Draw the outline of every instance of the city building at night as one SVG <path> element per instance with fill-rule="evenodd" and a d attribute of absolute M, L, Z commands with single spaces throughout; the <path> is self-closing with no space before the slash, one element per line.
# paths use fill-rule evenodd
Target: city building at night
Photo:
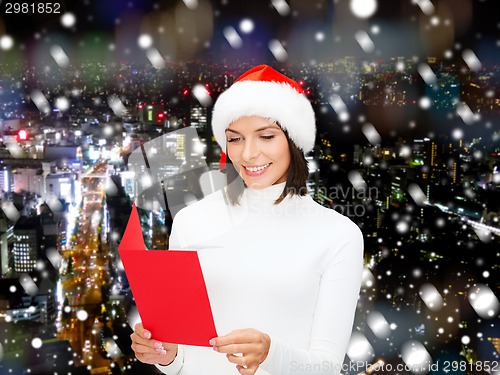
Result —
<path fill-rule="evenodd" d="M 14 226 L 13 231 L 14 242 L 12 251 L 13 253 L 13 259 L 14 273 L 18 275 L 25 273 L 28 273 L 36 269 L 37 263 L 41 256 L 41 249 L 42 229 L 39 217 L 21 217 Z"/>

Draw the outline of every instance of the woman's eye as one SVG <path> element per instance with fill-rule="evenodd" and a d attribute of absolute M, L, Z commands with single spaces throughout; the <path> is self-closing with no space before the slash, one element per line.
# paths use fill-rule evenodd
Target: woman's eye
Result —
<path fill-rule="evenodd" d="M 233 142 L 239 141 L 241 138 L 239 137 L 234 137 L 236 138 L 231 138 L 227 139 L 227 141 L 228 143 Z"/>
<path fill-rule="evenodd" d="M 261 136 L 262 139 L 269 140 L 274 138 L 276 136 L 274 135 L 264 135 L 266 136 Z"/>

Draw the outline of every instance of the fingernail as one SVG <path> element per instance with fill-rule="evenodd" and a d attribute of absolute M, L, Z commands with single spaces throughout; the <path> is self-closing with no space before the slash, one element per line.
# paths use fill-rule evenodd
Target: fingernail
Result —
<path fill-rule="evenodd" d="M 144 337 L 148 339 L 152 338 L 151 337 L 151 332 L 147 331 L 144 331 Z"/>
<path fill-rule="evenodd" d="M 213 350 L 217 352 L 219 351 L 217 346 L 213 346 Z"/>
<path fill-rule="evenodd" d="M 166 355 L 167 354 L 166 350 L 161 350 L 163 351 L 159 354 L 163 355 Z"/>
<path fill-rule="evenodd" d="M 158 342 L 155 342 L 154 345 L 155 348 L 158 349 L 162 349 L 162 344 Z"/>
<path fill-rule="evenodd" d="M 213 346 L 213 344 L 214 346 L 216 342 L 215 339 L 211 339 L 209 342 L 209 344 Z"/>

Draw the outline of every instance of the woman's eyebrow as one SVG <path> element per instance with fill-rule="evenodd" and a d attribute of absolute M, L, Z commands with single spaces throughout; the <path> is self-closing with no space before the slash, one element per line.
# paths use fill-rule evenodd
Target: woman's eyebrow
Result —
<path fill-rule="evenodd" d="M 280 130 L 280 128 L 276 125 L 277 126 L 272 125 L 268 125 L 268 126 L 263 127 L 256 130 L 255 132 L 258 132 L 270 129 L 275 130 Z"/>
<path fill-rule="evenodd" d="M 275 130 L 280 130 L 280 128 L 276 126 L 270 125 L 263 127 L 255 130 L 255 132 L 258 132 L 270 129 Z M 241 135 L 238 131 L 228 128 L 227 127 L 226 132 L 228 131 Z"/>

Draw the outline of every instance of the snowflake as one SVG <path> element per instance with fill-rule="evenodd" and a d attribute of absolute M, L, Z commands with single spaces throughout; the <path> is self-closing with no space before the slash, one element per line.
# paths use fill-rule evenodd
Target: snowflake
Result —
<path fill-rule="evenodd" d="M 76 17 L 73 13 L 69 12 L 65 12 L 61 17 L 61 23 L 64 27 L 69 28 L 73 27 L 76 23 Z"/>
<path fill-rule="evenodd" d="M 34 338 L 31 342 L 32 347 L 36 349 L 39 349 L 42 345 L 42 340 L 39 338 Z"/>
<path fill-rule="evenodd" d="M 363 19 L 371 17 L 377 9 L 378 4 L 376 0 L 350 0 L 350 8 L 353 14 L 357 17 Z"/>
<path fill-rule="evenodd" d="M 244 19 L 240 21 L 239 27 L 242 33 L 246 34 L 250 34 L 254 29 L 255 26 L 253 21 L 251 19 L 247 18 Z"/>

